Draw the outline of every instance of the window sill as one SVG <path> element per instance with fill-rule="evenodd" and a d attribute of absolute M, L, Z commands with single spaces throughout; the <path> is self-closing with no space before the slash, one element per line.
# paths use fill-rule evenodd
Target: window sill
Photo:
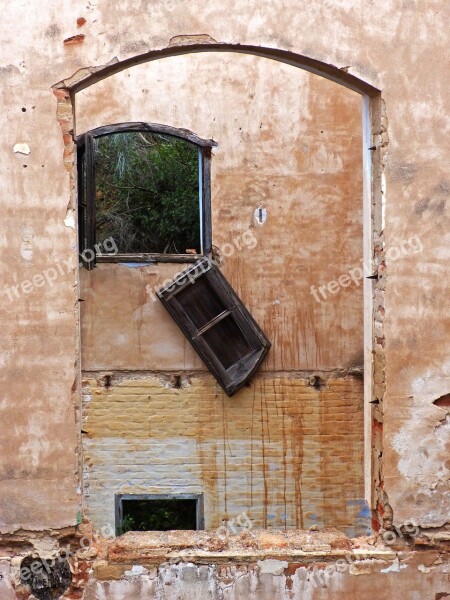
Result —
<path fill-rule="evenodd" d="M 96 262 L 101 263 L 156 263 L 160 262 L 167 263 L 193 263 L 204 255 L 198 254 L 163 254 L 145 253 L 139 254 L 135 254 L 126 254 L 96 255 Z"/>

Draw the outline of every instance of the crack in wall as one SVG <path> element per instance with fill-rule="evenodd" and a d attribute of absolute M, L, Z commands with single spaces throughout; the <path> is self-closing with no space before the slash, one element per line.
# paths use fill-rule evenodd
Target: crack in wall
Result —
<path fill-rule="evenodd" d="M 372 488 L 373 528 L 377 531 L 380 527 L 387 528 L 392 527 L 393 513 L 384 485 L 383 462 L 383 424 L 384 420 L 383 403 L 386 390 L 385 372 L 386 368 L 384 323 L 385 319 L 385 294 L 387 277 L 385 255 L 384 221 L 385 203 L 384 171 L 386 166 L 389 140 L 388 131 L 388 122 L 385 103 L 382 98 L 378 97 L 372 101 L 372 144 L 373 148 L 372 161 L 373 174 L 372 183 L 372 228 L 373 258 L 377 276 L 374 280 L 373 299 L 373 329 L 372 352 L 373 357 L 372 370 L 373 381 L 371 407 L 372 405 Z"/>

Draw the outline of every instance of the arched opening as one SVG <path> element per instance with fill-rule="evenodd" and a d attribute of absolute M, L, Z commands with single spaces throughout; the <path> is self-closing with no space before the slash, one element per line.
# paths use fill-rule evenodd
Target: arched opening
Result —
<path fill-rule="evenodd" d="M 346 425 L 335 435 L 331 426 L 334 417 L 345 412 L 347 399 L 362 393 L 354 373 L 364 373 L 365 398 L 366 500 L 371 491 L 371 413 L 372 283 L 364 269 L 371 269 L 373 220 L 377 183 L 372 187 L 371 125 L 377 114 L 378 91 L 348 74 L 309 59 L 274 50 L 209 46 L 174 48 L 137 57 L 106 68 L 74 82 L 77 134 L 103 125 L 132 120 L 149 120 L 186 128 L 218 141 L 217 160 L 213 157 L 213 243 L 226 257 L 224 271 L 271 334 L 277 349 L 268 359 L 264 373 L 253 384 L 239 408 L 227 406 L 221 398 L 201 406 L 204 413 L 209 410 L 208 419 L 193 418 L 197 448 L 189 450 L 189 434 L 185 452 L 196 456 L 201 465 L 196 482 L 192 478 L 181 491 L 205 494 L 206 527 L 218 527 L 223 519 L 261 505 L 255 525 L 299 527 L 336 524 L 336 501 L 330 483 L 347 457 L 336 452 L 343 443 L 358 445 L 357 463 L 363 456 L 361 444 L 347 436 Z M 179 358 L 180 338 L 169 322 L 159 329 L 154 325 L 160 318 L 142 295 L 149 279 L 162 278 L 161 267 L 154 264 L 95 274 L 97 281 L 83 282 L 86 302 L 83 306 L 84 373 L 87 378 L 111 371 L 117 384 L 115 390 L 99 391 L 103 403 L 122 387 L 125 372 L 146 373 L 132 411 L 142 412 L 150 433 L 152 422 L 165 423 L 148 404 L 159 386 L 174 391 L 170 403 L 181 394 L 202 393 L 191 380 L 203 377 L 201 364 L 187 354 L 184 345 Z M 342 162 L 344 149 L 334 117 L 342 110 L 348 123 L 355 122 L 355 102 L 330 92 L 330 80 L 362 95 L 362 106 L 356 120 L 363 124 L 346 148 L 353 155 L 358 138 L 358 172 Z M 154 457 L 154 449 L 142 449 L 149 464 L 132 484 L 116 479 L 116 493 L 171 493 L 171 483 L 165 482 L 157 490 L 156 479 L 146 481 L 143 473 L 168 467 Z M 366 522 L 352 530 L 349 519 L 362 514 L 364 492 L 352 497 L 352 487 L 359 476 L 353 470 L 349 478 L 336 478 L 336 486 L 348 485 L 346 524 L 337 522 L 349 534 L 363 533 Z M 325 78 L 312 93 L 310 80 L 305 86 L 312 97 L 296 96 L 290 67 L 294 66 Z M 162 73 L 171 60 L 193 58 L 195 65 L 176 96 L 178 79 Z M 133 309 L 125 320 L 110 303 L 120 307 L 125 296 L 105 301 L 110 288 L 133 290 Z M 247 93 L 246 104 L 220 101 L 214 90 L 227 73 L 236 97 Z M 340 213 L 333 185 L 342 192 L 347 185 L 347 200 L 359 195 L 360 204 Z M 133 324 L 133 339 L 115 345 L 110 363 L 101 351 L 123 335 L 127 321 Z M 355 327 L 348 320 L 357 303 L 362 318 L 358 344 L 349 332 Z M 344 229 L 332 229 L 330 215 L 358 231 L 361 239 L 343 236 Z M 286 86 L 277 81 L 271 68 L 255 66 L 269 58 L 278 61 Z M 249 61 L 245 68 L 253 73 L 244 85 L 233 60 L 232 51 L 237 61 Z M 119 453 L 123 456 L 137 432 L 131 429 L 128 440 L 122 428 Z M 90 412 L 91 423 L 97 419 L 97 434 L 108 424 L 99 417 L 100 404 Z M 110 447 L 112 463 L 118 463 L 111 436 L 103 437 L 101 452 Z M 250 409 L 251 416 L 237 437 L 229 432 Z M 120 359 L 130 344 L 139 350 L 128 365 Z M 341 323 L 337 363 L 332 330 L 335 323 Z M 311 304 L 307 310 L 292 300 L 306 294 Z M 249 470 L 245 492 L 232 492 Z M 182 444 L 181 439 L 163 439 L 152 429 L 158 443 Z M 298 225 L 302 218 L 309 232 L 304 243 Z M 308 138 L 307 146 L 295 156 L 289 151 Z M 260 403 L 256 428 L 251 397 Z M 258 225 L 254 216 L 259 209 L 268 221 Z M 272 266 L 278 276 L 268 285 L 266 276 Z M 109 500 L 99 494 L 96 503 L 114 502 L 111 485 Z M 200 63 L 206 66 L 207 78 L 199 83 Z M 331 398 L 338 399 L 335 413 L 326 410 Z M 299 274 L 307 286 L 290 287 Z M 339 387 L 345 379 L 353 384 L 341 394 Z M 307 268 L 320 253 L 322 265 Z M 272 420 L 270 405 L 284 417 Z M 318 427 L 320 444 L 315 448 L 313 431 Z M 179 100 L 188 98 L 195 109 L 186 117 L 188 102 Z M 222 136 L 212 131 L 219 118 L 221 125 Z M 234 197 L 234 206 L 225 200 L 224 190 Z M 318 213 L 308 210 L 326 198 Z M 355 415 L 362 406 L 361 394 L 354 405 Z M 352 364 L 351 355 L 357 345 L 361 351 Z M 246 148 L 237 158 L 233 148 L 240 145 Z M 317 112 L 310 120 L 305 118 L 312 105 Z M 292 406 L 292 398 L 304 405 L 301 411 Z M 181 386 L 170 385 L 172 376 L 181 379 Z M 182 414 L 171 412 L 164 417 L 170 420 Z M 272 103 L 266 89 L 279 96 Z M 251 250 L 245 239 L 258 240 Z M 306 384 L 311 379 L 324 383 L 320 386 Z M 322 445 L 336 435 L 328 450 Z M 318 493 L 308 491 L 320 487 L 319 479 L 325 483 Z M 147 65 L 155 67 L 150 75 L 144 73 Z M 321 332 L 315 331 L 318 319 L 322 319 Z M 112 315 L 116 316 L 119 329 L 114 330 Z M 273 442 L 275 428 L 279 427 L 279 438 Z M 151 353 L 141 349 L 146 345 L 154 346 Z M 325 342 L 325 331 L 330 331 L 330 343 Z M 278 186 L 278 199 L 270 189 Z M 123 397 L 115 407 L 125 407 Z M 101 476 L 114 478 L 112 470 Z M 360 250 L 349 250 L 348 241 Z M 240 196 L 237 192 L 236 177 L 240 182 Z M 322 244 L 310 251 L 321 237 Z M 168 266 L 163 276 L 173 274 Z M 294 203 L 302 195 L 304 204 Z M 302 397 L 311 389 L 315 395 Z M 245 469 L 236 464 L 242 458 Z M 249 109 L 253 118 L 245 120 Z M 157 379 L 150 384 L 147 375 Z M 87 451 L 92 458 L 92 443 Z M 172 102 L 170 110 L 163 103 Z"/>

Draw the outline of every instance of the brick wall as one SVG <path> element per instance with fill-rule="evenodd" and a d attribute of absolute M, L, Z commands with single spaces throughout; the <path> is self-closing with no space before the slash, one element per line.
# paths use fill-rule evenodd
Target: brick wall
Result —
<path fill-rule="evenodd" d="M 258 377 L 234 398 L 228 398 L 208 374 L 197 374 L 193 377 L 181 376 L 181 389 L 174 388 L 174 381 L 162 376 L 113 376 L 110 386 L 106 388 L 102 377 L 87 379 L 84 384 L 84 450 L 88 515 L 96 528 L 114 522 L 114 493 L 204 493 L 206 528 L 213 528 L 245 511 L 256 527 L 308 527 L 313 525 L 341 527 L 348 535 L 360 534 L 366 531 L 368 525 L 362 502 L 363 440 L 362 380 L 355 377 L 330 378 L 321 390 L 312 387 L 309 381 L 295 376 L 267 375 Z"/>

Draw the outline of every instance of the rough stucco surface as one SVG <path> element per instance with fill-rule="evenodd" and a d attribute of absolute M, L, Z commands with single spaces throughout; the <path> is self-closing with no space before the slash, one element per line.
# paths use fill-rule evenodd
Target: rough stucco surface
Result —
<path fill-rule="evenodd" d="M 205 53 L 172 58 L 136 66 L 75 94 L 77 134 L 105 124 L 139 121 L 160 123 L 183 128 L 219 143 L 212 156 L 212 214 L 213 243 L 224 255 L 223 272 L 274 345 L 263 368 L 272 371 L 349 368 L 363 365 L 362 294 L 361 278 L 315 300 L 309 288 L 321 286 L 362 264 L 362 167 L 361 96 L 326 80 L 287 65 L 263 58 L 227 53 Z M 82 273 L 82 365 L 84 369 L 143 369 L 154 370 L 199 368 L 201 363 L 153 295 L 164 280 L 181 268 L 159 264 L 141 270 L 119 266 Z M 261 205 L 268 211 L 265 225 L 255 225 L 254 212 Z"/>
<path fill-rule="evenodd" d="M 437 409 L 432 402 L 450 392 L 448 352 L 449 310 L 446 270 L 449 257 L 448 220 L 450 119 L 448 28 L 450 5 L 438 0 L 389 0 L 380 4 L 367 0 L 303 2 L 240 3 L 239 8 L 227 2 L 188 3 L 172 0 L 155 5 L 149 2 L 75 2 L 63 6 L 44 0 L 38 3 L 6 3 L 2 8 L 2 44 L 0 56 L 1 140 L 0 148 L 2 215 L 0 276 L 3 285 L 13 286 L 75 254 L 76 235 L 66 212 L 70 199 L 70 180 L 63 161 L 63 139 L 56 118 L 56 101 L 49 88 L 84 67 L 102 65 L 117 57 L 120 61 L 151 49 L 166 47 L 173 36 L 207 34 L 219 42 L 281 48 L 343 68 L 382 91 L 388 118 L 389 145 L 385 175 L 385 237 L 388 250 L 417 235 L 424 246 L 421 254 L 387 262 L 385 343 L 387 376 L 384 403 L 384 485 L 397 525 L 411 517 L 425 525 L 436 525 L 448 520 L 448 426 L 445 407 Z M 7 315 L 3 320 L 0 356 L 2 371 L 0 406 L 2 423 L 1 529 L 57 527 L 74 524 L 79 506 L 76 472 L 76 412 L 71 391 L 77 376 L 77 306 L 76 269 L 59 276 L 53 284 L 22 293 L 11 302 L 2 287 L 1 304 Z M 398 573 L 348 577 L 348 587 L 337 590 L 343 597 L 356 597 L 359 589 L 365 597 L 443 598 L 448 589 L 448 577 L 403 569 Z M 79 43 L 63 44 L 63 40 L 79 33 L 76 22 L 80 16 L 87 20 Z M 118 585 L 137 584 L 98 584 L 113 598 Z M 15 144 L 29 144 L 30 154 L 14 152 Z M 0 589 L 5 598 L 14 597 L 3 579 Z M 329 590 L 319 590 L 316 597 L 329 597 Z"/>

